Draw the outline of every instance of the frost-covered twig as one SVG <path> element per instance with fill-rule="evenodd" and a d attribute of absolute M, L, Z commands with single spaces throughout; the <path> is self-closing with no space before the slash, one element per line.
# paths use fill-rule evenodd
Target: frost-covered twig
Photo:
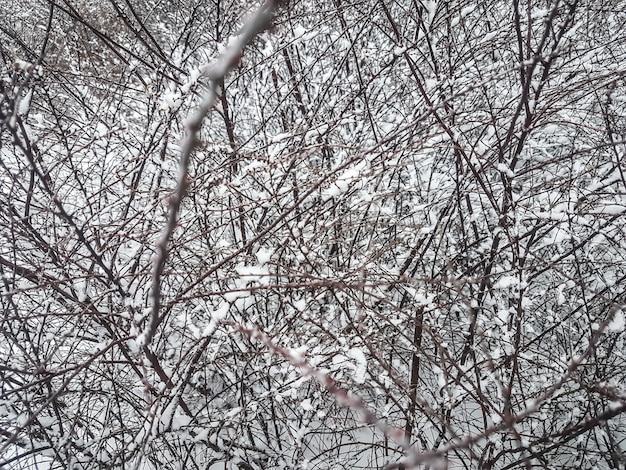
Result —
<path fill-rule="evenodd" d="M 99 358 L 104 356 L 115 347 L 125 343 L 130 337 L 124 337 L 111 342 L 91 355 L 88 359 L 74 367 L 70 367 L 63 371 L 46 371 L 45 368 L 37 372 L 36 375 L 47 376 L 60 375 L 66 372 L 72 371 L 73 372 L 62 381 L 46 398 L 42 405 L 33 410 L 29 410 L 28 414 L 22 422 L 18 421 L 11 433 L 8 432 L 4 433 L 2 445 L 0 447 L 0 468 L 6 468 L 8 452 L 10 446 L 18 441 L 21 433 L 31 427 L 48 407 L 57 400 L 60 396 L 66 392 L 68 387 L 79 374 L 83 373 Z"/>
<path fill-rule="evenodd" d="M 401 429 L 390 426 L 369 410 L 358 395 L 352 394 L 340 387 L 330 375 L 311 365 L 302 354 L 294 350 L 277 345 L 271 337 L 255 326 L 246 326 L 235 323 L 233 325 L 236 331 L 246 336 L 251 340 L 257 340 L 264 344 L 272 354 L 279 356 L 286 360 L 293 366 L 300 369 L 303 377 L 312 377 L 330 393 L 339 405 L 358 413 L 362 422 L 366 424 L 375 426 L 402 448 L 406 455 L 414 459 L 418 459 L 419 455 L 415 448 L 410 445 L 406 438 L 405 432 Z"/>
<path fill-rule="evenodd" d="M 187 135 L 182 146 L 176 189 L 169 199 L 168 217 L 165 225 L 156 243 L 152 277 L 152 306 L 149 317 L 143 331 L 136 340 L 144 346 L 150 345 L 159 322 L 159 312 L 161 304 L 161 279 L 168 253 L 167 245 L 176 226 L 179 210 L 188 185 L 188 170 L 191 155 L 198 141 L 198 135 L 204 119 L 210 112 L 217 102 L 219 88 L 226 75 L 240 60 L 244 47 L 251 42 L 254 37 L 265 29 L 269 24 L 274 12 L 280 3 L 280 0 L 266 0 L 256 11 L 245 24 L 240 34 L 229 46 L 216 62 L 207 66 L 204 72 L 209 79 L 209 89 L 195 113 L 186 121 Z"/>
<path fill-rule="evenodd" d="M 420 465 L 426 464 L 457 450 L 467 449 L 478 442 L 488 438 L 493 435 L 508 430 L 512 430 L 515 425 L 539 411 L 542 405 L 552 399 L 586 360 L 592 355 L 605 332 L 611 331 L 612 325 L 615 321 L 621 321 L 622 310 L 620 306 L 615 305 L 610 308 L 609 313 L 605 319 L 598 327 L 592 336 L 588 345 L 580 355 L 573 357 L 568 361 L 567 368 L 559 378 L 538 397 L 527 404 L 526 408 L 518 413 L 507 416 L 505 420 L 486 429 L 481 434 L 469 435 L 461 439 L 456 439 L 446 445 L 431 451 L 420 453 L 413 452 L 405 462 L 389 465 L 386 469 L 399 468 L 414 468 Z M 622 409 L 623 405 L 618 408 Z"/>

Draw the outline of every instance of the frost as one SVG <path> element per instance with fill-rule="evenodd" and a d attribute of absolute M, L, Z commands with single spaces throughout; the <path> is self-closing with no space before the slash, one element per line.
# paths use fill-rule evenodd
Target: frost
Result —
<path fill-rule="evenodd" d="M 297 24 L 293 29 L 294 42 L 299 42 L 308 41 L 314 38 L 319 35 L 319 31 L 315 30 L 309 30 L 301 24 Z M 304 60 L 307 61 L 306 57 Z"/>
<path fill-rule="evenodd" d="M 308 430 L 308 426 L 300 426 L 295 422 L 289 425 L 291 435 L 294 441 L 294 445 L 300 446 L 302 438 L 307 434 Z"/>
<path fill-rule="evenodd" d="M 339 354 L 335 354 L 332 358 L 332 363 L 335 365 L 339 365 L 343 364 L 347 361 L 347 357 L 343 355 Z"/>

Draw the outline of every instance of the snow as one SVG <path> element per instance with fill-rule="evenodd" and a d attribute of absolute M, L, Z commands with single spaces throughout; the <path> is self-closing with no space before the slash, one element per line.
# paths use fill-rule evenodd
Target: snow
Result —
<path fill-rule="evenodd" d="M 367 366 L 367 360 L 362 348 L 356 348 L 352 348 L 347 352 L 348 356 L 356 361 L 353 372 L 353 380 L 357 383 L 361 384 L 365 383 L 366 378 Z"/>
<path fill-rule="evenodd" d="M 408 49 L 409 48 L 403 47 L 398 46 L 394 48 L 393 53 L 396 56 L 400 56 L 404 54 Z"/>
<path fill-rule="evenodd" d="M 306 398 L 308 399 L 303 400 L 300 404 L 303 410 L 308 411 L 314 410 L 315 408 L 312 404 L 310 399 Z"/>
<path fill-rule="evenodd" d="M 188 72 L 188 78 L 187 82 L 183 84 L 180 88 L 181 93 L 185 94 L 189 92 L 191 88 L 197 81 L 199 77 L 201 77 L 203 70 L 200 68 L 194 68 Z"/>
<path fill-rule="evenodd" d="M 492 31 L 483 36 L 482 42 L 487 42 L 491 40 L 497 36 L 498 35 L 498 31 Z"/>
<path fill-rule="evenodd" d="M 269 275 L 269 271 L 265 266 L 261 265 L 240 265 L 235 266 L 235 271 L 243 278 L 247 280 L 251 280 L 258 281 L 264 280 Z"/>
<path fill-rule="evenodd" d="M 37 144 L 36 167 L 51 178 L 52 191 L 64 203 L 85 235 L 84 241 L 55 208 L 38 174 L 32 186 L 30 155 L 19 153 L 19 135 L 1 135 L 0 202 L 3 297 L 9 307 L 0 359 L 6 365 L 8 396 L 0 407 L 0 427 L 11 428 L 35 403 L 45 407 L 36 417 L 47 430 L 45 441 L 28 427 L 18 438 L 26 445 L 20 452 L 60 450 L 62 455 L 83 441 L 105 466 L 148 453 L 156 461 L 182 466 L 186 458 L 202 468 L 218 461 L 223 468 L 238 462 L 268 468 L 372 468 L 410 459 L 409 453 L 384 442 L 384 419 L 402 428 L 413 354 L 420 355 L 420 398 L 412 441 L 443 448 L 469 437 L 478 456 L 494 441 L 500 448 L 492 455 L 510 456 L 516 440 L 506 439 L 506 431 L 482 435 L 504 405 L 501 385 L 514 378 L 510 404 L 534 397 L 532 414 L 520 416 L 515 430 L 537 444 L 548 467 L 569 456 L 545 444 L 542 422 L 565 426 L 567 419 L 593 419 L 602 409 L 588 411 L 588 393 L 575 386 L 582 370 L 559 371 L 561 363 L 591 347 L 605 377 L 595 378 L 618 387 L 626 321 L 623 311 L 603 308 L 610 299 L 623 299 L 626 199 L 618 160 L 624 156 L 620 122 L 626 100 L 617 70 L 626 50 L 607 33 L 618 26 L 608 13 L 607 24 L 594 24 L 596 10 L 568 32 L 554 67 L 546 69 L 532 51 L 528 62 L 538 66 L 529 84 L 532 130 L 522 139 L 525 108 L 514 118 L 520 100 L 518 40 L 507 3 L 420 1 L 419 25 L 400 21 L 397 38 L 388 23 L 366 15 L 381 15 L 376 3 L 342 4 L 322 11 L 314 4 L 300 4 L 294 15 L 284 15 L 256 39 L 224 81 L 224 95 L 235 127 L 232 149 L 220 103 L 200 133 L 189 167 L 189 181 L 162 273 L 162 305 L 150 349 L 156 355 L 147 360 L 145 328 L 151 314 L 151 256 L 173 191 L 186 114 L 200 99 L 202 66 L 219 48 L 200 16 L 187 25 L 189 35 L 177 40 L 187 14 L 164 16 L 164 3 L 143 19 L 158 18 L 156 39 L 176 49 L 166 51 L 177 71 L 166 65 L 153 69 L 133 59 L 129 69 L 103 47 L 96 63 L 68 40 L 53 56 L 61 70 L 40 82 L 28 77 L 34 65 L 19 61 L 0 78 L 14 105 L 12 123 L 22 115 L 27 139 Z M 538 46 L 550 11 L 522 8 L 523 48 Z M 337 411 L 337 403 L 354 408 L 360 398 L 376 425 L 362 428 L 350 410 Z M 50 396 L 56 392 L 66 421 L 81 423 L 60 437 Z M 443 418 L 440 405 L 450 406 L 458 440 L 450 433 L 437 440 Z M 409 50 L 428 98 L 422 95 L 403 60 L 393 60 Z M 515 178 L 514 204 L 508 214 L 501 213 L 507 189 L 499 176 Z M 424 312 L 422 349 L 413 342 L 416 309 Z M 234 9 L 219 27 L 227 37 L 240 27 Z M 544 57 L 553 49 L 560 13 L 546 38 Z M 585 438 L 578 456 L 598 455 L 592 439 Z M 113 18 L 108 32 L 124 44 L 130 43 Z M 52 390 L 41 387 L 40 365 L 52 374 Z M 514 170 L 509 160 L 520 142 L 524 145 Z M 607 122 L 615 123 L 615 146 L 607 140 Z M 149 468 L 148 457 L 129 462 L 133 468 Z M 411 3 L 389 5 L 393 17 Z M 183 399 L 193 413 L 193 421 L 182 410 Z M 147 64 L 160 62 L 145 51 Z M 505 367 L 514 356 L 519 368 Z M 542 71 L 550 72 L 542 90 Z"/>
<path fill-rule="evenodd" d="M 436 14 L 438 5 L 437 4 L 437 0 L 429 0 L 422 2 L 427 11 L 428 21 L 428 24 L 432 22 Z"/>
<path fill-rule="evenodd" d="M 329 187 L 325 192 L 326 197 L 334 197 L 339 196 L 347 192 L 355 181 L 359 180 L 361 176 L 361 172 L 366 165 L 362 163 L 355 167 L 347 169 L 337 177 L 337 178 Z"/>
<path fill-rule="evenodd" d="M 255 255 L 259 263 L 261 269 L 263 269 L 268 262 L 269 262 L 271 258 L 274 253 L 274 250 L 269 248 L 263 247 L 259 247 L 256 252 Z"/>
<path fill-rule="evenodd" d="M 541 9 L 537 8 L 537 9 L 532 10 L 531 17 L 531 19 L 541 19 L 545 17 L 549 14 L 549 10 L 545 9 Z"/>
<path fill-rule="evenodd" d="M 51 429 L 53 429 L 55 424 L 57 421 L 57 419 L 53 417 L 45 416 L 39 416 L 38 419 L 39 424 L 44 428 Z"/>
<path fill-rule="evenodd" d="M 599 207 L 589 212 L 591 213 L 609 215 L 620 215 L 626 211 L 626 204 L 616 204 L 609 202 L 601 202 Z"/>
<path fill-rule="evenodd" d="M 463 8 L 462 9 L 459 15 L 452 20 L 450 24 L 453 27 L 457 26 L 461 21 L 464 18 L 470 14 L 476 9 L 477 5 L 470 5 Z"/>
<path fill-rule="evenodd" d="M 498 310 L 497 315 L 501 325 L 506 325 L 508 322 L 510 314 L 509 309 L 504 309 L 504 308 Z"/>
<path fill-rule="evenodd" d="M 499 163 L 497 166 L 497 169 L 501 172 L 505 174 L 509 177 L 512 178 L 515 176 L 513 171 L 511 170 L 509 166 L 503 163 Z"/>
<path fill-rule="evenodd" d="M 29 89 L 26 94 L 19 99 L 17 107 L 17 113 L 22 116 L 26 115 L 30 108 L 30 105 L 33 94 L 33 89 Z"/>
<path fill-rule="evenodd" d="M 14 62 L 14 69 L 18 71 L 20 71 L 29 72 L 33 70 L 34 66 L 34 64 L 30 62 L 20 59 L 16 59 Z"/>
<path fill-rule="evenodd" d="M 623 309 L 618 309 L 614 314 L 610 322 L 607 326 L 605 331 L 607 332 L 614 333 L 623 332 L 625 328 L 626 324 L 626 320 L 625 315 Z"/>
<path fill-rule="evenodd" d="M 504 289 L 517 286 L 520 284 L 518 276 L 513 275 L 505 275 L 500 278 L 494 285 L 494 289 Z"/>
<path fill-rule="evenodd" d="M 78 278 L 74 279 L 74 287 L 76 291 L 78 299 L 81 303 L 86 301 L 88 297 L 87 288 L 87 283 L 85 278 Z"/>
<path fill-rule="evenodd" d="M 279 143 L 292 137 L 293 137 L 293 134 L 289 133 L 281 133 L 273 136 L 269 139 L 269 143 L 274 144 Z"/>
<path fill-rule="evenodd" d="M 293 33 L 295 38 L 300 38 L 305 34 L 307 30 L 302 25 L 298 25 L 294 28 Z"/>
<path fill-rule="evenodd" d="M 465 17 L 471 13 L 477 8 L 477 4 L 473 4 L 475 5 L 470 5 L 463 8 L 461 11 L 460 15 L 461 17 Z"/>

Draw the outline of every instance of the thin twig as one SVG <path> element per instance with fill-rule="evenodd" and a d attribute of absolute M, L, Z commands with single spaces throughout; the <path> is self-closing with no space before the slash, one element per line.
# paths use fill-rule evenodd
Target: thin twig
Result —
<path fill-rule="evenodd" d="M 209 65 L 204 72 L 209 79 L 209 89 L 195 113 L 186 121 L 187 135 L 183 143 L 182 148 L 176 189 L 169 199 L 168 217 L 165 225 L 156 243 L 152 277 L 152 306 L 149 318 L 143 332 L 137 337 L 137 342 L 144 346 L 148 346 L 152 340 L 159 322 L 159 312 L 161 305 L 161 280 L 168 253 L 168 244 L 177 223 L 178 215 L 188 184 L 188 172 L 191 155 L 198 141 L 198 135 L 204 119 L 214 107 L 217 101 L 219 88 L 226 75 L 233 67 L 239 63 L 243 50 L 254 38 L 258 34 L 266 29 L 280 1 L 276 0 L 267 0 L 249 19 L 241 30 L 241 34 L 234 40 L 214 64 Z"/>
<path fill-rule="evenodd" d="M 419 459 L 419 454 L 415 448 L 410 445 L 403 430 L 389 425 L 384 420 L 380 419 L 371 411 L 367 407 L 360 397 L 345 390 L 327 373 L 311 365 L 302 354 L 276 344 L 271 337 L 256 326 L 246 326 L 236 323 L 231 323 L 235 330 L 252 340 L 258 341 L 267 347 L 270 353 L 281 357 L 300 370 L 302 377 L 312 377 L 331 394 L 339 405 L 359 414 L 362 423 L 376 427 L 399 446 L 405 454 L 415 459 Z"/>

